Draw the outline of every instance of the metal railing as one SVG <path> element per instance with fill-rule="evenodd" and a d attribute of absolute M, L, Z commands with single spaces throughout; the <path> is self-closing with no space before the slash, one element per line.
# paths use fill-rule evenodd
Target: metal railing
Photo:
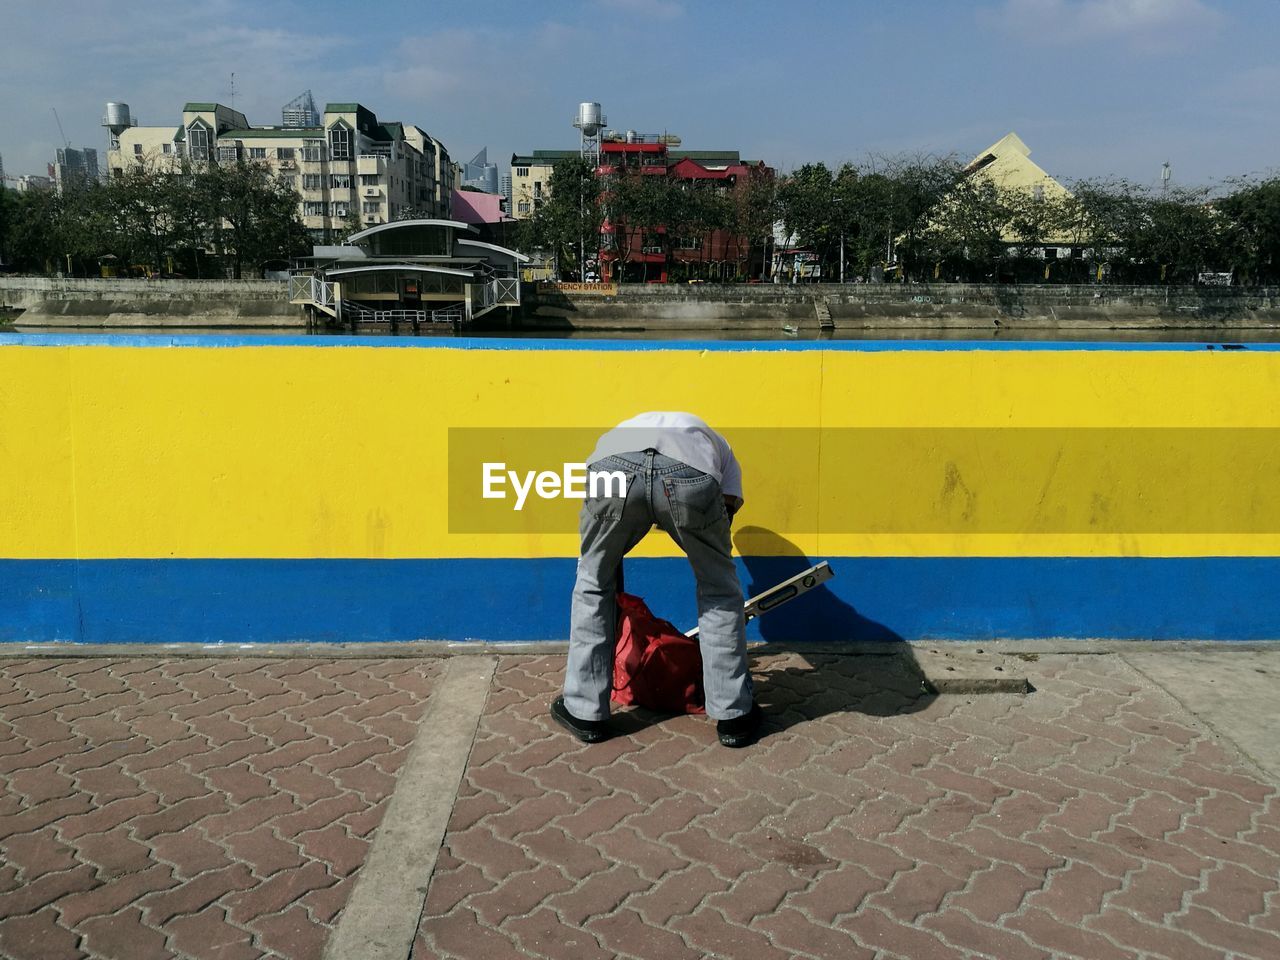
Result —
<path fill-rule="evenodd" d="M 520 280 L 516 278 L 507 278 L 499 277 L 490 281 L 494 288 L 495 302 L 500 305 L 519 305 L 521 301 Z"/>
<path fill-rule="evenodd" d="M 318 306 L 327 307 L 333 307 L 333 283 L 313 274 L 294 274 L 289 277 L 289 301 L 295 303 L 310 303 Z"/>
<path fill-rule="evenodd" d="M 462 305 L 451 305 L 433 310 L 390 309 L 386 310 L 372 309 L 354 301 L 343 300 L 343 320 L 356 323 L 375 324 L 463 323 L 464 311 Z"/>

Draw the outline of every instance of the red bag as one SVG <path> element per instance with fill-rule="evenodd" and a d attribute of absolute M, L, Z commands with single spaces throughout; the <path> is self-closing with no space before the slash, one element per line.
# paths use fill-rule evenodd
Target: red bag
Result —
<path fill-rule="evenodd" d="M 697 714 L 705 714 L 705 698 L 702 680 L 702 661 L 698 641 L 686 636 L 669 622 L 656 617 L 639 597 L 618 591 L 616 595 L 618 610 L 618 639 L 615 654 L 612 700 L 621 705 L 635 705 L 662 712 Z"/>

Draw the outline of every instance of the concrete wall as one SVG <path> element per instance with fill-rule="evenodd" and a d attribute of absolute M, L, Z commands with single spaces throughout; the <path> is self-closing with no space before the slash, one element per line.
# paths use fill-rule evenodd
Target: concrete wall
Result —
<path fill-rule="evenodd" d="M 0 305 L 22 310 L 16 322 L 24 327 L 143 327 L 172 326 L 248 328 L 257 327 L 305 327 L 305 317 L 300 308 L 287 303 L 287 282 L 254 280 L 160 280 L 0 277 Z"/>
<path fill-rule="evenodd" d="M 1280 325 L 1280 289 L 1097 285 L 997 285 L 969 284 L 659 285 L 629 284 L 614 298 L 534 293 L 527 297 L 526 322 L 535 326 L 589 328 L 640 326 L 657 329 L 690 326 L 776 325 L 781 322 L 817 326 L 814 303 L 825 303 L 837 328 L 913 327 L 943 329 L 989 329 L 997 325 L 1016 327 L 1151 329 Z"/>
<path fill-rule="evenodd" d="M 743 463 L 747 503 L 734 531 L 744 588 L 753 593 L 823 558 L 838 574 L 829 586 L 758 622 L 754 635 L 770 639 L 1069 637 L 1280 639 L 1280 346 L 1227 350 L 1175 344 L 1135 345 L 648 342 L 63 336 L 0 336 L 0 641 L 563 640 L 577 551 L 576 502 L 534 500 L 523 510 L 481 496 L 482 462 L 502 461 L 517 469 L 551 469 L 585 456 L 598 432 L 646 407 L 695 410 L 726 433 Z M 688 565 L 674 544 L 655 534 L 627 562 L 627 585 L 677 624 L 695 621 Z"/>

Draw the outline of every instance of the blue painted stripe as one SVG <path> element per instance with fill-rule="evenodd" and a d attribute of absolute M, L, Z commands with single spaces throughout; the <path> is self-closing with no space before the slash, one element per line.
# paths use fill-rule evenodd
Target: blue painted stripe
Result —
<path fill-rule="evenodd" d="M 420 639 L 513 641 L 565 639 L 575 559 L 531 560 L 0 560 L 0 641 L 171 642 L 394 641 Z M 836 580 L 752 624 L 752 637 L 774 640 L 967 639 L 1032 637 L 1257 640 L 1280 639 L 1280 558 L 831 558 Z M 629 559 L 626 588 L 647 598 L 656 612 L 681 625 L 695 622 L 694 595 L 687 562 L 677 559 Z M 744 588 L 753 593 L 809 565 L 808 558 L 771 557 L 741 560 Z"/>
<path fill-rule="evenodd" d="M 563 339 L 540 337 L 516 338 L 313 335 L 224 335 L 0 333 L 0 345 L 48 347 L 91 346 L 166 348 L 309 347 L 318 348 L 349 347 L 473 350 L 576 351 L 633 351 L 785 352 L 826 351 L 859 352 L 974 351 L 1079 351 L 1198 352 L 1227 349 L 1271 352 L 1280 350 L 1280 342 L 1239 342 L 1205 341 L 1191 342 L 1101 341 L 871 340 L 674 340 Z"/>

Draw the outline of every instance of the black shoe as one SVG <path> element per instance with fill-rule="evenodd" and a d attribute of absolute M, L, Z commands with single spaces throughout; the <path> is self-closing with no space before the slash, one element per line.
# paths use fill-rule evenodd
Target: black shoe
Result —
<path fill-rule="evenodd" d="M 717 733 L 720 743 L 726 747 L 737 748 L 748 746 L 756 740 L 763 720 L 763 715 L 758 705 L 753 703 L 750 712 L 740 717 L 717 721 Z"/>
<path fill-rule="evenodd" d="M 597 743 L 608 739 L 610 735 L 610 730 L 606 721 L 582 720 L 570 714 L 565 705 L 563 695 L 553 701 L 550 708 L 551 716 L 562 726 L 570 732 L 579 740 L 585 743 Z"/>

